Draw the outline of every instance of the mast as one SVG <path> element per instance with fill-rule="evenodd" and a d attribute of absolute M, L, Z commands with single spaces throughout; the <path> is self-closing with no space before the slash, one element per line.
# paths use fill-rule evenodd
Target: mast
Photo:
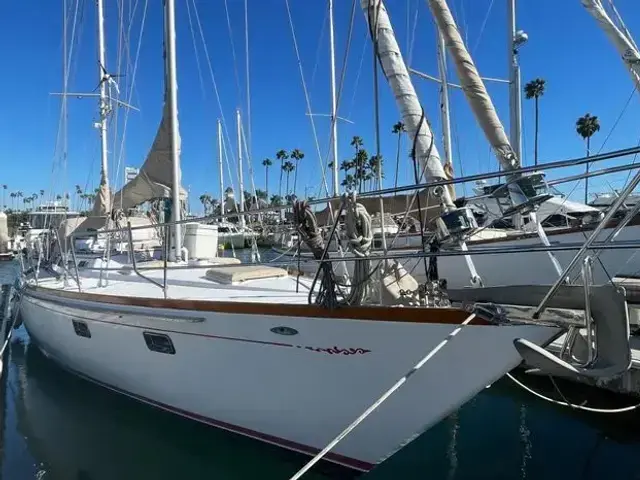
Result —
<path fill-rule="evenodd" d="M 241 116 L 240 111 L 238 108 L 236 111 L 237 124 L 238 158 L 238 170 L 239 192 L 239 209 L 240 213 L 244 213 L 244 204 L 245 200 L 244 195 L 243 170 L 243 160 L 242 137 L 242 133 Z M 244 215 L 240 215 L 240 222 L 242 227 L 245 227 L 245 219 Z"/>
<path fill-rule="evenodd" d="M 437 148 L 434 142 L 433 133 L 426 118 L 426 115 L 419 101 L 397 43 L 386 9 L 380 0 L 361 0 L 361 6 L 371 32 L 377 38 L 380 63 L 393 93 L 410 141 L 415 144 L 415 155 L 427 182 L 449 178 L 442 166 Z M 441 200 L 446 207 L 455 208 L 448 189 L 443 189 Z"/>
<path fill-rule="evenodd" d="M 329 31 L 330 53 L 330 70 L 331 92 L 331 109 L 332 157 L 333 167 L 332 165 L 333 183 L 333 196 L 339 196 L 338 157 L 337 117 L 336 92 L 335 63 L 334 19 L 333 16 L 333 0 L 329 0 Z"/>
<path fill-rule="evenodd" d="M 222 126 L 221 119 L 217 119 L 217 134 L 218 150 L 219 172 L 220 199 L 220 210 L 221 215 L 224 214 L 224 189 L 223 156 L 223 145 Z"/>
<path fill-rule="evenodd" d="M 498 117 L 494 106 L 483 82 L 465 46 L 456 24 L 445 0 L 426 0 L 438 27 L 445 40 L 445 44 L 454 62 L 463 91 L 481 128 L 492 147 L 503 169 L 510 170 L 519 167 L 519 161 L 508 139 L 503 126 Z"/>
<path fill-rule="evenodd" d="M 634 43 L 632 38 L 617 27 L 608 15 L 600 0 L 581 0 L 583 5 L 594 18 L 613 44 L 622 58 L 629 71 L 636 86 L 637 91 L 640 93 L 640 53 Z"/>
<path fill-rule="evenodd" d="M 107 83 L 110 79 L 106 69 L 105 50 L 104 11 L 104 4 L 103 0 L 97 0 L 98 41 L 99 77 L 99 113 L 100 119 L 97 125 L 100 133 L 101 149 L 101 174 L 100 187 L 105 188 L 108 192 L 108 169 L 107 128 L 107 119 L 109 112 L 109 105 L 107 95 Z"/>
<path fill-rule="evenodd" d="M 444 38 L 438 28 L 437 30 L 438 36 L 438 65 L 440 80 L 440 93 L 441 109 L 443 136 L 443 144 L 445 159 L 445 165 L 449 165 L 452 170 L 453 161 L 452 160 L 452 144 L 451 135 L 450 114 L 448 88 L 447 62 Z"/>
<path fill-rule="evenodd" d="M 166 26 L 166 80 L 168 84 L 168 98 L 169 124 L 171 143 L 172 183 L 172 221 L 178 223 L 181 219 L 180 192 L 181 188 L 179 142 L 177 106 L 177 83 L 176 60 L 175 15 L 175 0 L 165 0 Z M 181 257 L 182 245 L 181 224 L 173 224 L 173 238 L 172 259 L 178 261 Z"/>
<path fill-rule="evenodd" d="M 522 161 L 522 137 L 521 133 L 522 123 L 521 81 L 520 68 L 518 58 L 518 48 L 523 42 L 523 38 L 526 42 L 526 35 L 516 30 L 516 0 L 507 0 L 508 6 L 508 20 L 509 24 L 508 33 L 509 63 L 510 133 L 510 140 L 515 156 L 518 161 L 517 169 Z"/>

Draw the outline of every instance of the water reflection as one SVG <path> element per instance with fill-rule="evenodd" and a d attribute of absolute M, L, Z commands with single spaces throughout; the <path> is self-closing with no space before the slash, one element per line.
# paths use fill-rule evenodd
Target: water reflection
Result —
<path fill-rule="evenodd" d="M 214 478 L 218 479 L 287 478 L 303 464 L 305 457 L 294 455 L 276 448 L 176 417 L 95 386 L 62 371 L 28 343 L 25 334 L 12 347 L 11 399 L 16 407 L 17 429 L 28 445 L 29 452 L 37 462 L 40 479 L 89 480 L 114 479 L 141 479 Z M 309 479 L 330 478 L 328 474 L 310 474 Z"/>

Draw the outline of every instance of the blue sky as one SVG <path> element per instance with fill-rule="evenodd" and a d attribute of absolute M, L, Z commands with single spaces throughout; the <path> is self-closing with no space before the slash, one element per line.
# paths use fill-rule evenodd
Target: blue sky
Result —
<path fill-rule="evenodd" d="M 1 6 L 0 25 L 3 71 L 0 82 L 3 100 L 0 112 L 0 184 L 9 184 L 9 191 L 60 193 L 96 186 L 99 178 L 99 141 L 93 125 L 98 111 L 92 99 L 69 99 L 66 161 L 58 132 L 61 100 L 49 93 L 62 91 L 62 0 L 41 2 L 37 9 L 29 2 L 10 0 Z M 602 129 L 593 139 L 593 151 L 598 151 L 624 109 L 624 113 L 604 146 L 605 150 L 637 145 L 640 135 L 638 94 L 627 104 L 634 87 L 616 51 L 578 0 L 520 0 L 518 8 L 518 26 L 529 34 L 529 41 L 521 50 L 522 82 L 542 76 L 548 88 L 541 102 L 540 156 L 541 162 L 581 156 L 586 148 L 575 130 L 575 119 L 588 112 L 599 117 Z M 235 149 L 235 109 L 240 107 L 247 121 L 243 0 L 227 0 L 235 50 L 234 58 L 223 0 L 194 0 L 221 98 L 222 112 L 218 106 L 195 18 L 193 0 L 177 0 L 179 115 L 182 140 L 183 185 L 191 189 L 194 210 L 200 193 L 218 194 L 218 169 L 216 161 L 216 119 L 223 116 Z M 306 106 L 284 0 L 249 0 L 249 29 L 252 150 L 256 188 L 265 188 L 263 158 L 273 158 L 269 186 L 270 194 L 277 191 L 279 173 L 275 156 L 276 150 L 298 148 L 306 154 L 299 167 L 297 194 L 317 195 L 321 169 Z M 162 110 L 162 9 L 157 1 L 149 1 L 140 38 L 145 0 L 106 0 L 107 69 L 128 73 L 120 82 L 122 100 L 128 100 L 138 39 L 142 38 L 131 102 L 141 111 L 119 112 L 110 125 L 110 176 L 113 184 L 122 184 L 122 165 L 140 166 L 154 138 Z M 357 9 L 339 114 L 355 123 L 340 123 L 339 160 L 353 154 L 349 142 L 354 134 L 362 137 L 369 152 L 374 152 L 372 61 L 363 13 Z M 449 0 L 450 5 L 482 75 L 505 78 L 507 74 L 506 0 Z M 325 0 L 289 0 L 313 112 L 328 113 L 329 106 L 328 38 Z M 404 56 L 416 70 L 437 74 L 434 27 L 425 0 L 388 0 L 386 4 Z M 454 161 L 457 175 L 496 170 L 497 164 L 460 91 L 451 91 L 454 138 Z M 95 1 L 80 0 L 68 91 L 91 92 L 97 84 Z M 396 138 L 390 132 L 399 115 L 389 89 L 381 75 L 380 94 L 382 143 L 387 187 L 393 183 Z M 351 1 L 336 0 L 335 25 L 338 78 L 344 60 Z M 414 77 L 414 82 L 434 131 L 440 132 L 437 85 Z M 533 163 L 533 102 L 523 102 L 525 164 Z M 640 32 L 640 14 L 633 0 L 617 0 L 616 4 L 632 33 Z M 488 85 L 501 119 L 508 126 L 507 88 L 502 84 Z M 322 159 L 326 159 L 329 123 L 325 117 L 315 117 Z M 408 183 L 409 161 L 403 152 L 399 183 Z M 122 6 L 128 33 L 120 34 L 119 10 Z M 608 180 L 617 189 L 624 183 L 626 173 Z M 592 180 L 593 190 L 607 190 L 604 180 Z M 128 36 L 128 51 L 118 40 Z M 576 199 L 582 198 L 582 186 L 576 187 Z M 126 115 L 126 138 L 121 143 Z M 417 27 L 411 40 L 416 11 Z M 67 0 L 71 11 L 76 0 Z M 450 65 L 451 81 L 457 81 Z"/>

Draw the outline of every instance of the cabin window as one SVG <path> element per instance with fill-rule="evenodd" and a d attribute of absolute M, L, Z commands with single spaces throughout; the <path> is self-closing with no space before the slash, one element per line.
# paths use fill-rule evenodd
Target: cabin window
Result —
<path fill-rule="evenodd" d="M 143 334 L 146 344 L 149 350 L 161 353 L 173 355 L 176 353 L 174 346 L 169 336 L 162 334 L 152 332 L 148 332 L 144 331 Z"/>
<path fill-rule="evenodd" d="M 91 338 L 91 334 L 88 326 L 86 322 L 77 320 L 72 320 L 73 326 L 75 332 L 78 336 L 87 338 Z"/>

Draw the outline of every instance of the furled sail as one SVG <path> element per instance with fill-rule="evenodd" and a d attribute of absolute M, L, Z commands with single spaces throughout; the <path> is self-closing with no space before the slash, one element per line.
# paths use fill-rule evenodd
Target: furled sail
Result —
<path fill-rule="evenodd" d="M 426 0 L 439 29 L 444 38 L 446 47 L 454 61 L 461 86 L 475 116 L 487 139 L 491 145 L 503 169 L 509 170 L 519 167 L 519 162 L 508 139 L 503 126 L 499 119 L 491 99 L 469 53 L 466 48 L 450 10 L 445 0 Z"/>
<path fill-rule="evenodd" d="M 410 140 L 414 142 L 416 159 L 420 164 L 427 182 L 452 178 L 443 167 L 437 148 L 434 142 L 434 137 L 424 112 L 419 101 L 400 51 L 385 7 L 381 0 L 361 0 L 361 5 L 368 23 L 373 39 L 377 39 L 380 62 L 386 78 L 394 94 L 406 130 Z M 452 205 L 449 189 L 445 189 L 445 196 L 444 200 L 447 204 Z M 453 169 L 446 169 L 451 173 Z"/>
<path fill-rule="evenodd" d="M 108 215 L 111 210 L 110 205 L 111 201 L 110 191 L 104 179 L 102 179 L 95 198 L 92 212 L 92 216 L 104 216 Z"/>
<path fill-rule="evenodd" d="M 170 118 L 166 93 L 162 118 L 154 141 L 145 161 L 138 174 L 119 191 L 113 197 L 113 209 L 120 209 L 124 210 L 134 207 L 152 199 L 165 198 L 171 198 L 171 194 L 173 185 L 172 176 L 171 145 Z M 181 198 L 186 198 L 186 191 L 180 185 Z M 178 135 L 178 151 L 180 151 L 180 139 Z M 179 132 L 177 125 L 175 130 Z"/>
<path fill-rule="evenodd" d="M 583 5 L 587 10 L 596 20 L 619 52 L 630 73 L 639 93 L 640 91 L 640 54 L 633 41 L 628 35 L 618 28 L 608 15 L 600 0 L 581 0 Z"/>

